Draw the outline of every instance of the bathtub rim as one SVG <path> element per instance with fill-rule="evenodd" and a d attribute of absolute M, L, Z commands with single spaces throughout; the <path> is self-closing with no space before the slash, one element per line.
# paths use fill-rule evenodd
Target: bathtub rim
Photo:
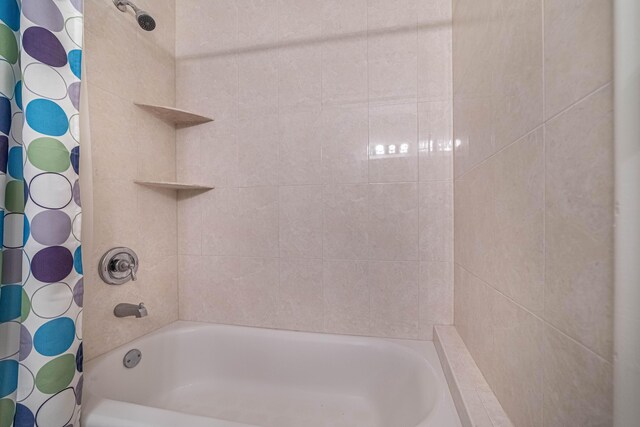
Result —
<path fill-rule="evenodd" d="M 204 329 L 233 330 L 244 331 L 245 334 L 270 334 L 287 337 L 291 337 L 295 340 L 306 339 L 313 341 L 323 340 L 329 342 L 342 342 L 353 345 L 362 345 L 383 349 L 388 348 L 395 352 L 399 351 L 414 359 L 418 358 L 430 372 L 435 382 L 435 400 L 431 409 L 416 427 L 423 427 L 432 426 L 435 419 L 447 418 L 447 414 L 454 417 L 454 426 L 461 426 L 459 415 L 454 405 L 451 393 L 443 371 L 440 358 L 432 341 L 424 340 L 405 339 L 339 334 L 316 332 L 286 330 L 263 327 L 243 326 L 183 320 L 177 320 L 170 323 L 93 358 L 85 363 L 84 374 L 90 376 L 89 371 L 115 353 L 120 353 L 146 341 L 152 340 L 155 336 L 178 331 L 192 332 Z M 220 421 L 220 427 L 260 427 L 237 422 L 204 417 L 193 414 L 148 406 L 123 400 L 110 399 L 91 391 L 86 383 L 84 393 L 85 397 L 83 405 L 83 418 L 96 407 L 102 405 L 133 409 L 134 412 L 144 410 L 168 414 L 179 414 L 187 417 L 195 423 L 199 421 L 210 420 L 210 424 L 201 424 L 206 425 L 218 426 L 214 421 Z M 144 424 L 132 424 L 132 426 L 144 426 Z"/>

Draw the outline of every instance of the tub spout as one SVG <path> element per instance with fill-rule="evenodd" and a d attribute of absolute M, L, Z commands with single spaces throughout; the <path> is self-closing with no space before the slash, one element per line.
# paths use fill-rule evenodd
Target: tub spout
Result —
<path fill-rule="evenodd" d="M 114 315 L 119 318 L 124 317 L 134 316 L 137 318 L 146 317 L 148 314 L 147 310 L 143 302 L 137 305 L 126 303 L 119 303 L 114 309 Z"/>

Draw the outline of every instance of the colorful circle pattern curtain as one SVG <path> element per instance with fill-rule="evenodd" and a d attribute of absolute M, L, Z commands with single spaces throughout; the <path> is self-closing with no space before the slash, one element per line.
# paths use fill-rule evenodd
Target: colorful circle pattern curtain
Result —
<path fill-rule="evenodd" d="M 0 180 L 0 200 L 3 220 L 0 224 L 1 251 L 0 318 L 0 427 L 65 427 L 79 424 L 82 389 L 82 322 L 83 288 L 80 238 L 81 206 L 79 187 L 79 109 L 83 23 L 82 0 L 0 0 Z"/>

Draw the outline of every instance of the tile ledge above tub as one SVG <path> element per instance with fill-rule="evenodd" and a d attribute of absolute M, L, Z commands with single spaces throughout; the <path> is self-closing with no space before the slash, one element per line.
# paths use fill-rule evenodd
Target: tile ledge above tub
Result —
<path fill-rule="evenodd" d="M 177 128 L 183 128 L 208 123 L 214 121 L 214 119 L 203 115 L 180 109 L 173 107 L 150 104 L 135 102 L 134 104 L 154 115 L 158 118 L 168 123 L 173 125 Z"/>
<path fill-rule="evenodd" d="M 451 393 L 463 427 L 513 427 L 513 425 L 477 366 L 459 334 L 454 326 L 434 326 L 434 344 L 438 353 Z"/>

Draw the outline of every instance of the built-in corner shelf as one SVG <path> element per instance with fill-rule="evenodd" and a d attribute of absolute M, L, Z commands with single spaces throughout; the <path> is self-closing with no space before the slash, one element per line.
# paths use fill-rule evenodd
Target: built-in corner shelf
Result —
<path fill-rule="evenodd" d="M 215 188 L 211 186 L 206 186 L 194 184 L 190 184 L 174 182 L 154 181 L 146 181 L 136 180 L 135 183 L 141 185 L 151 187 L 168 189 L 181 190 L 190 190 L 209 191 Z"/>
<path fill-rule="evenodd" d="M 164 121 L 174 125 L 177 128 L 183 128 L 207 123 L 213 121 L 213 119 L 205 116 L 179 109 L 171 107 L 147 104 L 139 103 L 134 103 L 139 107 L 153 114 Z"/>

